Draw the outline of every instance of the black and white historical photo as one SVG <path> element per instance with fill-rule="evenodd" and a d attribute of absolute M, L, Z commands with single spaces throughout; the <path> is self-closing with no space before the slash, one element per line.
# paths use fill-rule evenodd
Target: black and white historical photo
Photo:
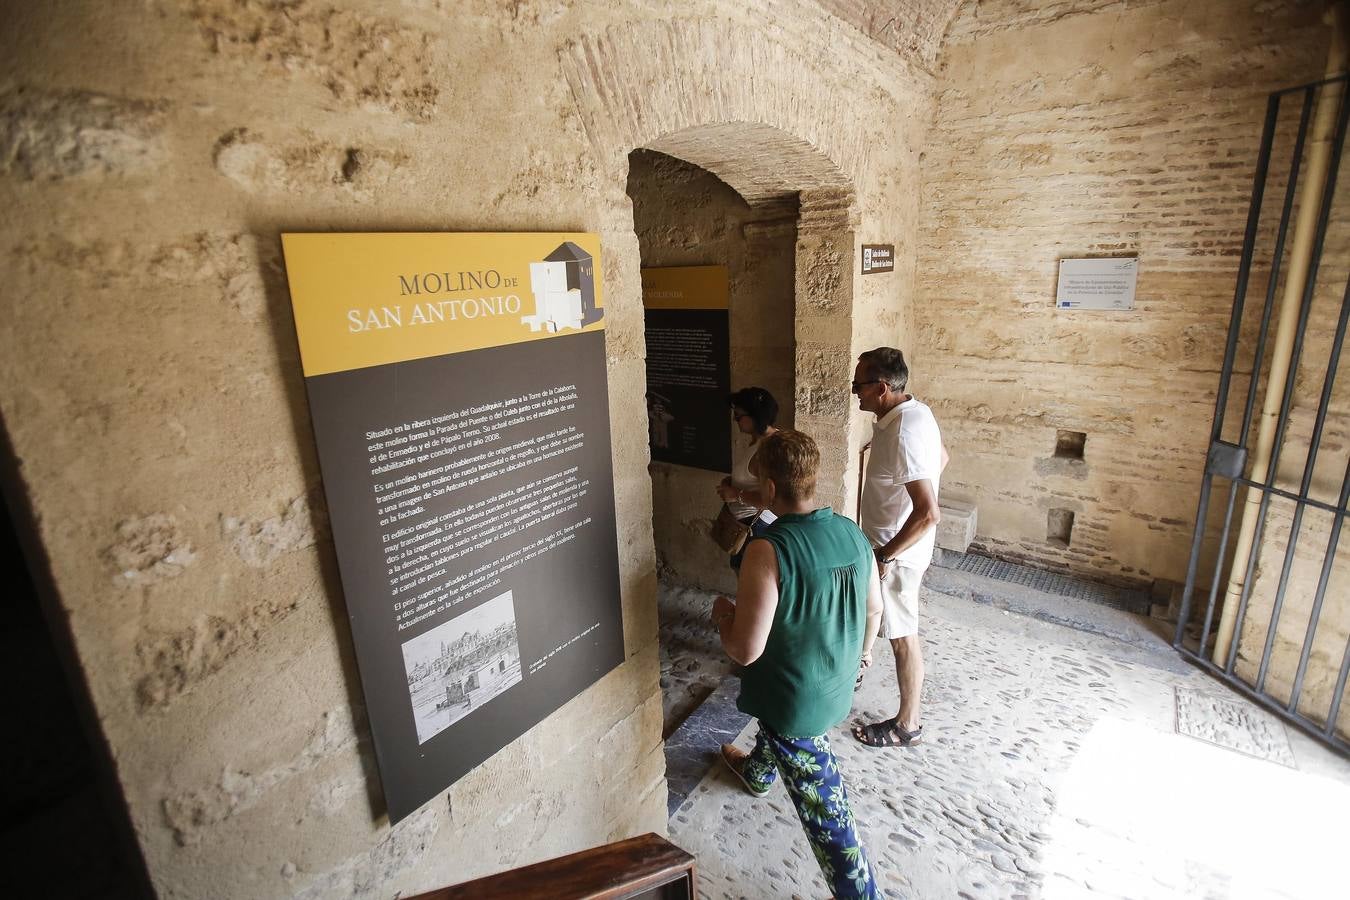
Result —
<path fill-rule="evenodd" d="M 507 591 L 478 607 L 424 633 L 402 645 L 408 687 L 416 724 L 418 743 L 422 744 L 472 711 L 479 708 L 522 680 L 517 627 L 512 591 Z"/>

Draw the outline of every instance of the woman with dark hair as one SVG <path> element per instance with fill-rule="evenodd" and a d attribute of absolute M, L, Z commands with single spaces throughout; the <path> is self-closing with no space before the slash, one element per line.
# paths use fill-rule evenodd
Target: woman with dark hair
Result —
<path fill-rule="evenodd" d="M 759 448 L 760 441 L 778 431 L 774 424 L 778 413 L 778 403 L 768 391 L 759 387 L 746 387 L 730 395 L 729 400 L 736 425 L 740 434 L 748 436 L 748 442 L 733 447 L 733 467 L 731 475 L 723 479 L 716 491 L 736 519 L 751 528 L 752 537 L 767 529 L 769 522 L 764 521 L 759 479 L 751 473 L 750 464 Z M 743 549 L 730 557 L 731 567 L 738 572 L 743 554 Z"/>

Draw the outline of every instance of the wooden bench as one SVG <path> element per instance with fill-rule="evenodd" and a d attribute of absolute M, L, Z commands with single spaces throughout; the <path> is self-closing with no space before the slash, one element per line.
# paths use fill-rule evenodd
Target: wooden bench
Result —
<path fill-rule="evenodd" d="M 564 900 L 696 900 L 694 857 L 654 833 L 644 835 L 418 895 L 407 900 Z"/>

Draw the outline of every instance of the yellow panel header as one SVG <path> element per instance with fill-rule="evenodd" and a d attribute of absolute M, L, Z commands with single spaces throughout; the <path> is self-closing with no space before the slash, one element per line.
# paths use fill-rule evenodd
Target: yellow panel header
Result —
<path fill-rule="evenodd" d="M 726 266 L 698 266 L 687 267 L 643 268 L 641 274 L 644 307 L 650 309 L 691 309 L 724 310 L 729 308 L 729 281 Z"/>
<path fill-rule="evenodd" d="M 308 233 L 281 235 L 304 373 L 311 376 L 604 329 L 598 235 L 586 233 Z"/>

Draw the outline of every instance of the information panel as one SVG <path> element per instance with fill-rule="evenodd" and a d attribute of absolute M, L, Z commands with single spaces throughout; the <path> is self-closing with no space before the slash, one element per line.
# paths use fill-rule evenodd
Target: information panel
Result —
<path fill-rule="evenodd" d="M 1073 259 L 1061 259 L 1056 299 L 1057 306 L 1062 309 L 1103 310 L 1129 310 L 1134 308 L 1138 263 L 1137 258 L 1095 258 Z"/>
<path fill-rule="evenodd" d="M 623 651 L 598 238 L 590 234 L 285 234 L 282 243 L 330 518 L 381 777 L 391 822 L 407 815 L 623 661 Z"/>
<path fill-rule="evenodd" d="M 729 280 L 725 266 L 647 268 L 641 271 L 646 325 L 649 436 L 652 460 L 729 473 L 731 466 L 729 327 Z"/>

